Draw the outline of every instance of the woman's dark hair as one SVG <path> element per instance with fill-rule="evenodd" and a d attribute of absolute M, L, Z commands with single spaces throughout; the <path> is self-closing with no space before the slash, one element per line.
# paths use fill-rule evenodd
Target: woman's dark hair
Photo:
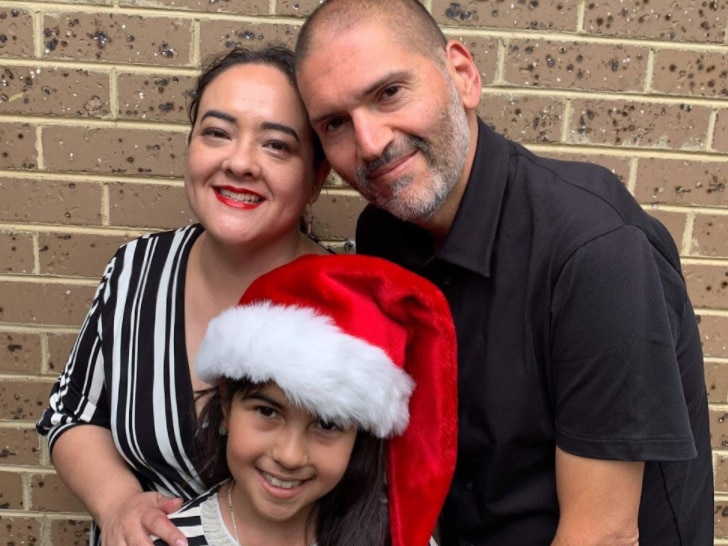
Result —
<path fill-rule="evenodd" d="M 213 57 L 204 64 L 188 109 L 188 116 L 192 132 L 196 123 L 200 101 L 205 90 L 221 73 L 234 66 L 248 64 L 259 64 L 277 68 L 286 76 L 293 89 L 298 93 L 295 77 L 295 65 L 293 52 L 287 47 L 280 45 L 270 45 L 257 49 L 250 49 L 237 47 Z M 312 140 L 314 148 L 314 167 L 318 169 L 325 157 L 322 146 L 316 133 L 311 129 Z"/>
<path fill-rule="evenodd" d="M 316 510 L 312 512 L 316 531 L 316 542 L 318 546 L 389 546 L 391 542 L 389 527 L 387 496 L 384 478 L 386 461 L 385 442 L 366 431 L 360 430 L 357 435 L 348 466 L 340 482 L 327 494 L 318 501 Z M 265 386 L 246 380 L 222 379 L 220 386 L 199 393 L 197 397 L 208 397 L 199 415 L 196 437 L 197 466 L 201 479 L 208 488 L 232 477 L 226 460 L 227 436 L 220 436 L 218 428 L 224 417 L 224 410 L 229 408 L 234 397 L 248 395 Z"/>

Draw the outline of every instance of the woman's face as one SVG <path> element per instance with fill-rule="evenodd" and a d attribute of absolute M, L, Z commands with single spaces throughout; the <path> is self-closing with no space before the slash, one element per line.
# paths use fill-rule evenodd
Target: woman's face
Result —
<path fill-rule="evenodd" d="M 306 205 L 313 202 L 318 196 L 325 173 L 320 176 L 314 171 L 312 134 L 306 113 L 298 95 L 286 76 L 279 69 L 263 64 L 243 64 L 230 67 L 215 78 L 204 91 L 200 100 L 197 118 L 191 133 L 185 184 L 188 200 L 194 214 L 214 239 L 226 245 L 264 245 L 290 237 L 296 233 L 300 216 Z"/>

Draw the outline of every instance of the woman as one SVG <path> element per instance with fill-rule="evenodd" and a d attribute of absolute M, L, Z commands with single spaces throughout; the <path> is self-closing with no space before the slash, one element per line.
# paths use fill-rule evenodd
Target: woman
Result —
<path fill-rule="evenodd" d="M 90 543 L 108 545 L 151 544 L 150 532 L 177 546 L 188 542 L 165 516 L 205 489 L 192 460 L 196 410 L 193 392 L 208 387 L 191 369 L 209 320 L 237 302 L 242 292 L 258 276 L 301 255 L 327 252 L 299 231 L 300 217 L 305 207 L 316 200 L 329 170 L 294 85 L 293 56 L 286 48 L 270 47 L 256 51 L 236 49 L 215 60 L 201 76 L 189 111 L 191 124 L 185 186 L 189 205 L 200 223 L 173 231 L 147 236 L 122 246 L 107 267 L 65 369 L 53 389 L 48 407 L 37 424 L 40 434 L 48 434 L 52 460 L 60 477 L 84 504 L 95 520 Z"/>

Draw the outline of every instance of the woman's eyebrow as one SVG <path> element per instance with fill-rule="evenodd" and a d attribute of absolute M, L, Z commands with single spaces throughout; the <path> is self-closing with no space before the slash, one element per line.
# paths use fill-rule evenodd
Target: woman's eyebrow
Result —
<path fill-rule="evenodd" d="M 261 127 L 265 130 L 274 130 L 283 132 L 289 134 L 294 137 L 297 142 L 301 142 L 298 133 L 292 127 L 282 124 L 274 122 L 262 122 Z"/>
<path fill-rule="evenodd" d="M 203 115 L 200 120 L 201 121 L 209 117 L 217 118 L 230 123 L 236 123 L 236 118 L 224 112 L 217 110 L 207 110 Z"/>

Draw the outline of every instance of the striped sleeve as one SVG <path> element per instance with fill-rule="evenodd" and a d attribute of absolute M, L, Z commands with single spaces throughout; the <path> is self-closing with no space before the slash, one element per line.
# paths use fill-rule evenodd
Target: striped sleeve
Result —
<path fill-rule="evenodd" d="M 54 443 L 62 433 L 79 424 L 93 424 L 110 428 L 110 416 L 105 390 L 103 353 L 101 349 L 102 345 L 102 323 L 103 309 L 110 297 L 110 282 L 115 273 L 116 262 L 125 250 L 123 246 L 108 264 L 98 286 L 91 306 L 82 326 L 64 369 L 52 388 L 48 407 L 44 411 L 37 423 L 38 433 L 49 436 L 49 447 L 52 451 Z"/>

